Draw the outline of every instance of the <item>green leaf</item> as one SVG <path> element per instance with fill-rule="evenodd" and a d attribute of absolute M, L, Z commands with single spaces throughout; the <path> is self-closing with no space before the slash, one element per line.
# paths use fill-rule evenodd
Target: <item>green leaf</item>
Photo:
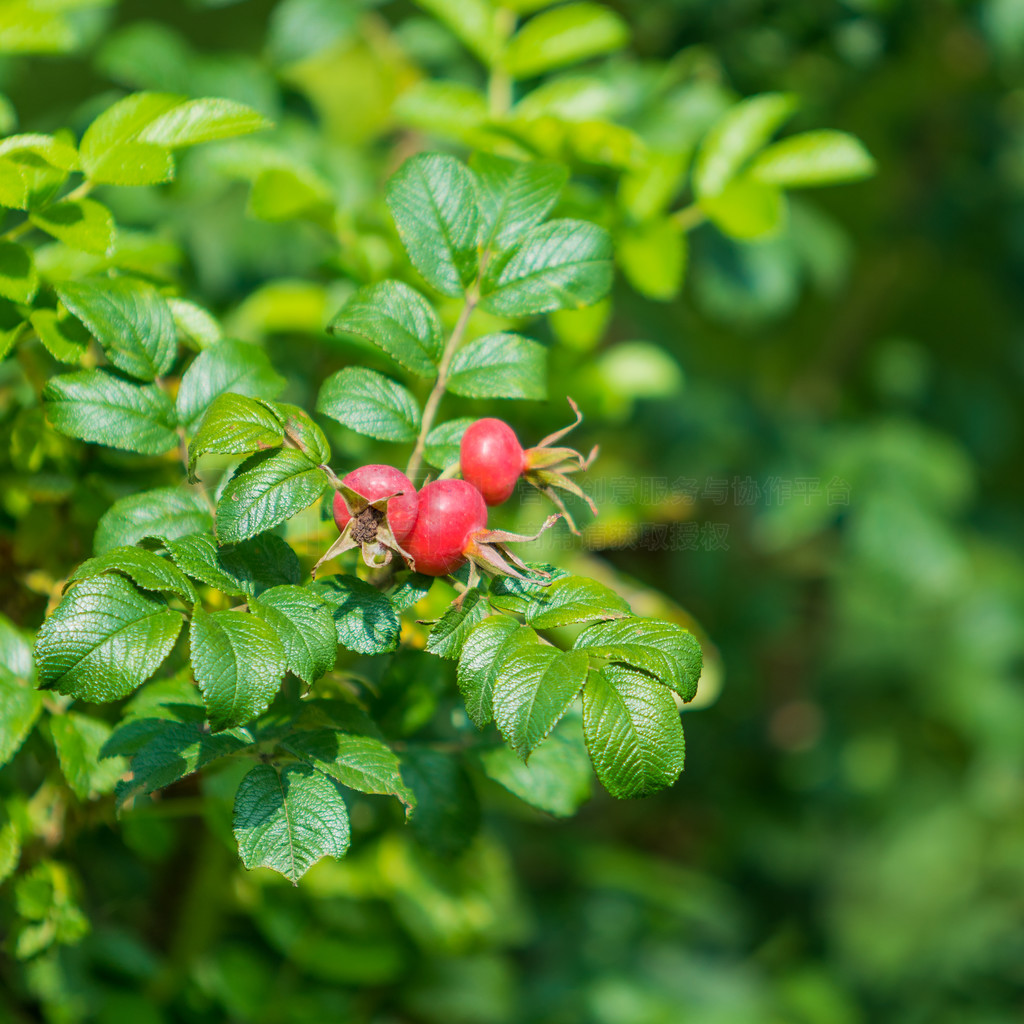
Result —
<path fill-rule="evenodd" d="M 397 615 L 386 595 L 369 584 L 353 576 L 337 575 L 315 581 L 311 588 L 331 606 L 339 643 L 350 650 L 365 654 L 380 654 L 396 650 L 401 626 Z"/>
<path fill-rule="evenodd" d="M 591 796 L 593 774 L 584 741 L 578 712 L 565 716 L 542 746 L 536 750 L 526 765 L 507 745 L 481 752 L 480 759 L 486 774 L 529 805 L 557 817 L 571 817 Z"/>
<path fill-rule="evenodd" d="M 42 708 L 42 695 L 31 687 L 24 678 L 19 678 L 9 663 L 5 659 L 0 665 L 0 767 L 6 765 L 18 751 L 31 730 Z"/>
<path fill-rule="evenodd" d="M 260 618 L 238 611 L 206 612 L 196 605 L 190 628 L 191 665 L 209 714 L 213 731 L 247 723 L 267 709 L 278 691 L 286 669 L 285 650 L 275 631 Z"/>
<path fill-rule="evenodd" d="M 111 733 L 111 727 L 103 721 L 72 712 L 50 717 L 50 728 L 62 772 L 75 795 L 82 801 L 113 791 L 126 767 L 126 762 L 120 757 L 100 759 L 100 752 Z"/>
<path fill-rule="evenodd" d="M 69 364 L 77 364 L 87 349 L 90 337 L 85 327 L 77 320 L 71 317 L 60 320 L 54 310 L 40 309 L 32 312 L 30 320 L 32 326 L 43 345 L 57 361 Z"/>
<path fill-rule="evenodd" d="M 166 394 L 154 385 L 138 385 L 125 380 L 104 369 L 79 371 L 50 378 L 44 389 L 43 397 L 48 418 L 57 431 L 70 437 L 148 455 L 163 454 L 177 445 L 174 408 Z"/>
<path fill-rule="evenodd" d="M 291 547 L 281 538 L 267 532 L 241 543 L 219 546 L 210 533 L 198 533 L 167 541 L 168 548 L 175 563 L 184 573 L 228 595 L 254 595 L 272 587 L 297 583 L 302 574 L 298 559 Z"/>
<path fill-rule="evenodd" d="M 665 685 L 676 691 L 686 702 L 695 696 L 702 666 L 702 654 L 700 644 L 694 636 L 678 625 L 657 620 L 633 617 L 615 621 L 603 622 L 588 627 L 577 637 L 574 648 L 589 655 L 624 663 L 652 675 Z"/>
<path fill-rule="evenodd" d="M 162 601 L 142 594 L 120 575 L 104 575 L 76 583 L 39 630 L 36 646 L 36 662 L 41 685 L 79 699 L 95 702 L 116 700 L 126 696 L 149 678 L 160 666 L 172 649 L 181 629 L 182 617 Z"/>
<path fill-rule="evenodd" d="M 426 650 L 446 659 L 457 660 L 460 656 L 464 643 L 469 632 L 489 614 L 489 607 L 482 594 L 475 589 L 466 593 L 460 606 L 451 605 L 431 630 L 427 641 Z"/>
<path fill-rule="evenodd" d="M 436 578 L 415 572 L 409 572 L 405 580 L 388 593 L 388 598 L 393 608 L 399 613 L 414 605 L 429 593 Z"/>
<path fill-rule="evenodd" d="M 236 137 L 267 129 L 273 125 L 252 108 L 232 100 L 215 98 L 201 98 L 189 100 L 165 111 L 147 124 L 138 134 L 138 141 L 170 149 L 186 147 L 205 142 Z"/>
<path fill-rule="evenodd" d="M 212 530 L 213 518 L 209 509 L 196 492 L 182 488 L 167 487 L 129 495 L 115 502 L 100 519 L 94 539 L 94 549 L 99 555 L 121 545 L 134 545 L 147 538 L 157 538 L 165 541 L 188 535 Z"/>
<path fill-rule="evenodd" d="M 384 281 L 358 290 L 328 325 L 329 332 L 365 339 L 376 345 L 400 365 L 411 371 L 426 377 L 436 377 L 436 364 L 440 360 L 444 346 L 440 322 L 434 309 L 420 293 L 399 281 Z"/>
<path fill-rule="evenodd" d="M 188 468 L 191 475 L 197 461 L 205 453 L 234 454 L 251 454 L 257 451 L 279 447 L 284 443 L 284 426 L 279 417 L 263 403 L 239 394 L 227 393 L 219 396 L 209 406 L 188 448 Z"/>
<path fill-rule="evenodd" d="M 225 488 L 217 506 L 217 536 L 222 543 L 241 541 L 273 528 L 314 503 L 328 485 L 326 474 L 303 454 L 292 448 L 258 454 L 245 461 Z"/>
<path fill-rule="evenodd" d="M 167 301 L 179 336 L 191 339 L 200 350 L 210 348 L 223 340 L 223 333 L 219 323 L 206 309 L 191 301 L 175 297 L 168 297 Z M 181 388 L 179 388 L 179 400 L 181 395 Z M 247 363 L 242 369 L 248 369 Z"/>
<path fill-rule="evenodd" d="M 308 684 L 312 684 L 333 668 L 336 660 L 338 639 L 331 610 L 323 599 L 306 588 L 293 585 L 283 585 L 269 589 L 249 602 L 252 613 L 265 621 L 274 630 L 284 647 L 288 670 Z"/>
<path fill-rule="evenodd" d="M 298 556 L 284 539 L 274 533 L 266 532 L 239 543 L 222 545 L 217 550 L 217 565 L 240 585 L 246 594 L 257 595 L 263 591 L 277 586 L 298 584 L 303 575 Z"/>
<path fill-rule="evenodd" d="M 0 820 L 0 871 L 0 885 L 16 870 L 20 860 L 21 852 L 20 832 L 16 823 L 10 820 L 4 821 Z"/>
<path fill-rule="evenodd" d="M 472 783 L 460 759 L 425 746 L 410 744 L 403 753 L 401 759 L 402 777 L 415 796 L 416 807 L 411 819 L 413 831 L 420 843 L 444 856 L 453 857 L 464 851 L 475 835 L 479 826 L 480 809 Z"/>
<path fill-rule="evenodd" d="M 559 164 L 544 161 L 522 162 L 486 153 L 476 153 L 469 164 L 477 176 L 480 219 L 480 249 L 500 251 L 512 246 L 523 233 L 543 221 L 556 202 L 568 178 L 568 170 Z"/>
<path fill-rule="evenodd" d="M 524 615 L 530 608 L 544 601 L 545 587 L 536 582 L 508 577 L 495 576 L 490 583 L 490 602 L 494 607 Z M 568 571 L 547 563 L 526 563 L 530 569 L 548 574 L 548 580 L 553 581 L 569 576 Z"/>
<path fill-rule="evenodd" d="M 143 92 L 130 95 L 115 103 L 98 116 L 85 131 L 80 144 L 82 168 L 88 179 L 97 183 L 128 185 L 154 184 L 169 180 L 174 175 L 174 163 L 169 150 L 165 147 L 139 141 L 140 133 L 158 117 L 182 103 L 185 97 L 165 94 Z"/>
<path fill-rule="evenodd" d="M 424 132 L 461 140 L 470 145 L 489 118 L 486 97 L 478 90 L 461 82 L 425 79 L 417 83 L 402 93 L 392 106 L 392 113 L 400 123 Z"/>
<path fill-rule="evenodd" d="M 492 615 L 475 626 L 464 640 L 459 658 L 457 677 L 458 685 L 470 717 L 480 729 L 493 718 L 492 696 L 497 673 L 504 663 L 504 655 L 527 628 L 509 615 Z"/>
<path fill-rule="evenodd" d="M 268 127 L 269 123 L 256 112 L 234 101 L 219 99 L 186 100 L 183 96 L 143 92 L 130 95 L 114 104 L 93 121 L 82 138 L 80 149 L 83 170 L 92 182 L 125 185 L 153 184 L 169 180 L 174 175 L 174 164 L 170 150 L 203 142 L 245 134 Z"/>
<path fill-rule="evenodd" d="M 417 4 L 448 26 L 455 35 L 485 63 L 492 63 L 501 45 L 495 22 L 495 12 L 488 0 L 416 0 Z"/>
<path fill-rule="evenodd" d="M 433 428 L 427 435 L 424 453 L 424 458 L 429 465 L 443 470 L 458 462 L 460 458 L 460 447 L 462 436 L 475 419 L 467 417 L 448 421 Z"/>
<path fill-rule="evenodd" d="M 23 246 L 14 242 L 0 240 L 0 295 L 18 303 L 31 303 L 39 287 L 39 278 L 31 251 Z"/>
<path fill-rule="evenodd" d="M 167 541 L 167 547 L 176 565 L 189 576 L 225 594 L 239 596 L 246 593 L 246 589 L 238 578 L 222 565 L 220 560 L 222 549 L 218 547 L 215 538 L 210 533 L 195 533 Z"/>
<path fill-rule="evenodd" d="M 667 217 L 642 224 L 625 227 L 618 236 L 616 252 L 618 260 L 629 282 L 641 294 L 657 301 L 667 301 L 676 297 L 681 289 L 687 261 L 687 236 Z"/>
<path fill-rule="evenodd" d="M 700 201 L 700 206 L 720 230 L 731 237 L 746 241 L 769 238 L 778 233 L 785 221 L 786 210 L 785 199 L 778 188 L 758 182 L 746 175 L 734 179 L 718 194 L 706 197 Z"/>
<path fill-rule="evenodd" d="M 274 399 L 283 389 L 286 381 L 273 368 L 265 352 L 255 345 L 231 339 L 224 339 L 201 352 L 183 375 L 176 401 L 177 413 L 182 424 L 190 433 L 194 431 L 206 410 L 217 397 L 227 392 L 253 398 Z"/>
<path fill-rule="evenodd" d="M 586 577 L 568 575 L 557 579 L 547 587 L 536 587 L 529 595 L 530 599 L 525 609 L 525 616 L 528 623 L 538 629 L 548 629 L 580 622 L 628 617 L 632 614 L 627 602 L 607 586 Z"/>
<path fill-rule="evenodd" d="M 693 189 L 699 200 L 720 194 L 742 168 L 749 158 L 762 148 L 772 135 L 795 111 L 798 102 L 792 94 L 766 93 L 741 101 L 729 109 L 716 121 L 703 140 L 697 155 L 693 172 Z"/>
<path fill-rule="evenodd" d="M 421 421 L 420 410 L 413 395 L 403 386 L 376 372 L 358 367 L 347 367 L 330 376 L 321 387 L 317 404 L 317 411 L 360 433 L 381 440 L 400 442 L 415 441 Z"/>
<path fill-rule="evenodd" d="M 761 152 L 752 163 L 749 173 L 751 177 L 760 182 L 786 188 L 807 187 L 858 181 L 873 175 L 876 169 L 875 161 L 859 139 L 845 132 L 830 130 L 822 130 L 797 134 L 772 145 Z"/>
<path fill-rule="evenodd" d="M 316 464 L 323 465 L 329 463 L 331 452 L 326 437 L 321 429 L 303 409 L 292 404 L 277 402 L 265 402 L 278 416 L 284 424 L 285 432 L 289 439 Z"/>
<path fill-rule="evenodd" d="M 58 202 L 32 214 L 30 218 L 35 226 L 51 235 L 70 247 L 101 255 L 108 255 L 113 250 L 116 228 L 113 217 L 106 207 L 90 198 Z"/>
<path fill-rule="evenodd" d="M 477 398 L 514 398 L 540 400 L 546 397 L 546 347 L 528 338 L 513 333 L 499 333 L 476 338 L 458 350 L 452 360 L 446 389 L 454 394 Z"/>
<path fill-rule="evenodd" d="M 607 7 L 592 3 L 572 3 L 538 15 L 530 20 L 510 41 L 503 57 L 503 66 L 514 78 L 526 78 L 620 49 L 629 42 L 629 29 L 623 19 Z"/>
<path fill-rule="evenodd" d="M 578 694 L 586 679 L 589 661 L 586 654 L 580 651 L 562 651 L 552 646 L 538 643 L 532 629 L 518 634 L 513 642 L 502 651 L 494 682 L 492 701 L 495 724 L 524 762 L 533 750 L 549 733 Z"/>
<path fill-rule="evenodd" d="M 76 581 L 93 578 L 109 572 L 119 572 L 131 578 L 138 587 L 147 590 L 173 593 L 187 603 L 193 603 L 196 599 L 196 593 L 188 579 L 176 565 L 151 551 L 136 546 L 121 546 L 86 561 L 69 576 L 65 588 Z"/>
<path fill-rule="evenodd" d="M 281 743 L 283 747 L 315 768 L 344 785 L 360 792 L 396 796 L 410 809 L 416 806 L 415 795 L 402 779 L 398 757 L 384 742 L 374 736 L 357 734 L 330 729 L 322 729 L 308 732 L 297 732 Z"/>
<path fill-rule="evenodd" d="M 337 783 L 308 765 L 287 765 L 281 768 L 265 764 L 256 766 L 243 778 L 236 794 L 233 816 L 233 830 L 245 868 L 267 867 L 282 874 L 295 884 L 312 865 L 325 856 L 341 858 L 348 849 L 350 838 L 348 814 Z"/>
<path fill-rule="evenodd" d="M 528 316 L 563 308 L 576 308 L 596 302 L 609 291 L 612 279 L 611 240 L 607 230 L 588 222 L 569 220 L 554 220 L 530 230 L 505 259 L 493 261 L 488 267 L 482 283 L 482 305 L 491 312 L 512 316 Z"/>
<path fill-rule="evenodd" d="M 453 157 L 441 154 L 420 154 L 407 160 L 388 182 L 386 198 L 400 236 L 413 264 L 427 282 L 444 294 L 458 297 L 475 278 L 477 269 L 477 251 L 478 219 L 475 178 L 465 165 Z"/>
<path fill-rule="evenodd" d="M 251 746 L 254 741 L 251 733 L 244 729 L 232 729 L 210 734 L 204 708 L 180 704 L 159 709 L 161 717 L 132 719 L 115 730 L 105 745 L 101 756 L 130 755 L 131 777 L 117 786 L 117 802 L 122 805 L 137 795 L 161 789 L 196 771 L 215 760 Z"/>
<path fill-rule="evenodd" d="M 169 371 L 177 354 L 177 339 L 173 319 L 166 302 L 153 285 L 143 281 L 123 277 L 98 281 L 59 282 L 54 286 L 61 301 L 68 310 L 85 325 L 103 348 L 109 360 L 120 370 L 139 379 L 151 381 Z"/>
<path fill-rule="evenodd" d="M 34 681 L 35 675 L 31 643 L 25 634 L 20 630 L 5 616 L 0 613 L 0 665 L 16 677 L 29 682 Z"/>
<path fill-rule="evenodd" d="M 618 798 L 640 797 L 656 792 L 673 784 L 684 766 L 685 743 L 678 710 L 670 692 L 646 675 L 618 665 L 608 665 L 599 672 L 591 673 L 583 692 L 584 733 L 590 756 L 599 779 L 609 793 Z"/>

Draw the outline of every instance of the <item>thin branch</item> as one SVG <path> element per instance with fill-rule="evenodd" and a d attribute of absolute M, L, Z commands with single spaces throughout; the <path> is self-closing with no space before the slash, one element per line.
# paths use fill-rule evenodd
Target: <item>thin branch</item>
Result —
<path fill-rule="evenodd" d="M 441 399 L 446 388 L 448 375 L 453 357 L 462 341 L 472 314 L 479 300 L 478 286 L 474 285 L 467 294 L 465 304 L 457 322 L 446 344 L 438 370 L 437 378 L 425 405 L 420 429 L 416 444 L 406 468 L 406 475 L 415 483 L 415 478 L 421 468 L 427 437 L 433 425 Z"/>
<path fill-rule="evenodd" d="M 683 231 L 690 231 L 701 225 L 707 218 L 705 213 L 698 203 L 694 203 L 674 212 L 671 216 L 671 221 L 675 226 Z"/>

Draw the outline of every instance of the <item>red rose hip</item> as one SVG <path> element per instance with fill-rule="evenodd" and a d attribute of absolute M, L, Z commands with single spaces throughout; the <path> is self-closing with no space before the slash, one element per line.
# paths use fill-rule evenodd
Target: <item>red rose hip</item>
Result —
<path fill-rule="evenodd" d="M 464 551 L 469 542 L 470 535 L 487 527 L 487 508 L 480 492 L 469 481 L 457 479 L 441 479 L 425 485 L 418 494 L 418 514 L 412 531 L 405 540 L 404 547 L 413 560 L 415 571 L 432 576 L 443 576 L 455 571 L 467 560 Z"/>
<path fill-rule="evenodd" d="M 499 505 L 508 499 L 514 490 L 517 480 L 524 470 L 525 458 L 524 452 L 512 428 L 503 421 L 495 418 L 484 418 L 475 422 L 465 431 L 460 446 L 460 467 L 463 478 L 477 488 L 488 506 Z"/>
<path fill-rule="evenodd" d="M 417 516 L 418 502 L 415 486 L 404 473 L 390 466 L 377 464 L 372 464 L 358 468 L 345 476 L 341 482 L 371 502 L 399 492 L 404 492 L 387 502 L 387 520 L 396 541 L 401 545 L 412 531 Z M 336 492 L 333 501 L 333 515 L 339 531 L 343 530 L 352 517 L 340 493 Z"/>

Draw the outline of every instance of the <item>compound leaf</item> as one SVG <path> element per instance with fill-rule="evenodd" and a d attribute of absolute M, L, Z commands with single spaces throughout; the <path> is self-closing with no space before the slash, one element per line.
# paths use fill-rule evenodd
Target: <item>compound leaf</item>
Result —
<path fill-rule="evenodd" d="M 31 730 L 42 708 L 42 695 L 28 684 L 27 680 L 19 678 L 5 660 L 0 663 L 0 768 L 8 763 L 18 751 Z M 7 654 L 1 648 L 0 654 Z"/>
<path fill-rule="evenodd" d="M 96 281 L 67 281 L 54 284 L 58 296 L 69 312 L 82 322 L 99 343 L 112 364 L 130 376 L 149 381 L 168 372 L 177 354 L 177 335 L 172 315 L 167 303 L 154 286 L 144 281 L 123 277 Z"/>
<path fill-rule="evenodd" d="M 469 164 L 477 176 L 480 215 L 479 244 L 482 250 L 504 250 L 516 242 L 523 233 L 541 222 L 555 204 L 568 178 L 567 169 L 560 164 L 544 161 L 523 162 L 485 153 L 476 153 Z"/>
<path fill-rule="evenodd" d="M 265 621 L 275 631 L 285 650 L 287 669 L 310 685 L 334 667 L 337 654 L 338 638 L 331 610 L 325 601 L 309 589 L 294 585 L 282 585 L 271 588 L 249 602 L 252 613 Z"/>
<path fill-rule="evenodd" d="M 311 505 L 320 497 L 328 483 L 326 474 L 304 454 L 292 448 L 256 454 L 245 462 L 225 488 L 217 506 L 217 536 L 222 543 L 241 541 L 272 528 Z"/>
<path fill-rule="evenodd" d="M 762 183 L 787 188 L 827 185 L 861 180 L 875 173 L 876 163 L 859 139 L 847 133 L 833 130 L 820 130 L 797 134 L 767 147 L 754 159 L 749 172 L 751 177 Z"/>
<path fill-rule="evenodd" d="M 413 395 L 403 386 L 379 373 L 360 367 L 347 367 L 330 376 L 323 384 L 317 401 L 317 411 L 362 434 L 381 440 L 407 443 L 416 439 L 421 421 L 420 410 Z"/>
<path fill-rule="evenodd" d="M 569 309 L 590 305 L 606 295 L 612 283 L 611 240 L 607 230 L 592 223 L 568 219 L 551 221 L 530 230 L 504 259 L 492 261 L 485 272 L 481 288 L 482 305 L 491 312 L 512 316 L 534 315 L 558 309 Z"/>
<path fill-rule="evenodd" d="M 398 616 L 387 596 L 366 582 L 354 576 L 338 575 L 315 581 L 311 589 L 323 598 L 331 607 L 339 644 L 351 650 L 365 654 L 386 653 L 397 649 L 400 627 Z"/>
<path fill-rule="evenodd" d="M 400 236 L 413 264 L 427 282 L 444 294 L 458 297 L 475 278 L 477 269 L 477 238 L 479 221 L 476 202 L 476 184 L 472 172 L 455 157 L 434 153 L 417 155 L 408 159 L 390 179 L 387 187 L 386 198 Z"/>
<path fill-rule="evenodd" d="M 546 349 L 540 343 L 519 335 L 510 333 L 498 333 L 476 338 L 458 350 L 452 360 L 447 386 L 448 390 L 457 395 L 476 398 L 514 398 L 540 400 L 546 397 Z"/>
<path fill-rule="evenodd" d="M 278 690 L 286 669 L 285 649 L 274 630 L 260 618 L 238 611 L 221 611 L 208 613 L 198 605 L 194 612 L 190 630 L 191 662 L 195 678 L 202 693 L 214 732 L 249 722 L 267 709 Z"/>
<path fill-rule="evenodd" d="M 500 669 L 504 663 L 504 654 L 519 635 L 528 629 L 509 615 L 492 615 L 475 625 L 463 642 L 457 670 L 457 682 L 470 718 L 480 729 L 493 718 L 492 698 L 495 680 Z"/>
<path fill-rule="evenodd" d="M 684 767 L 685 744 L 679 712 L 670 692 L 649 676 L 620 665 L 607 665 L 601 671 L 591 673 L 583 692 L 584 734 L 593 765 L 600 781 L 613 796 L 620 798 L 645 796 L 672 785 Z"/>
<path fill-rule="evenodd" d="M 589 662 L 585 653 L 578 651 L 564 652 L 552 646 L 538 643 L 532 629 L 517 635 L 515 641 L 502 651 L 494 682 L 492 701 L 495 724 L 524 762 L 533 750 L 548 734 L 565 712 L 585 682 Z"/>
<path fill-rule="evenodd" d="M 725 112 L 712 126 L 703 139 L 695 161 L 693 173 L 693 189 L 699 200 L 720 194 L 741 169 L 748 159 L 761 149 L 771 136 L 795 111 L 797 104 L 796 98 L 791 94 L 765 93 L 741 101 Z"/>
<path fill-rule="evenodd" d="M 360 792 L 397 796 L 409 809 L 415 807 L 416 799 L 412 791 L 402 779 L 398 757 L 384 742 L 376 737 L 331 729 L 295 733 L 282 744 L 289 751 L 344 785 Z"/>
<path fill-rule="evenodd" d="M 50 728 L 58 758 L 64 776 L 76 796 L 81 800 L 111 792 L 125 771 L 126 763 L 120 756 L 100 760 L 100 752 L 111 733 L 111 727 L 103 721 L 73 712 L 50 717 Z"/>
<path fill-rule="evenodd" d="M 574 648 L 587 654 L 623 663 L 650 674 L 680 695 L 685 702 L 695 697 L 702 666 L 702 654 L 700 644 L 692 634 L 675 624 L 637 617 L 631 617 L 612 621 L 597 623 L 584 629 L 577 637 Z"/>
<path fill-rule="evenodd" d="M 166 394 L 154 385 L 136 385 L 104 369 L 76 371 L 51 378 L 44 388 L 43 397 L 48 418 L 57 431 L 70 437 L 148 455 L 163 454 L 177 445 L 174 408 Z"/>
<path fill-rule="evenodd" d="M 147 590 L 173 593 L 189 604 L 196 600 L 195 590 L 180 568 L 173 563 L 146 549 L 134 546 L 120 546 L 90 559 L 80 565 L 68 578 L 67 586 L 77 581 L 94 577 L 111 572 L 119 572 L 132 579 L 138 587 Z"/>
<path fill-rule="evenodd" d="M 201 352 L 183 375 L 176 401 L 177 412 L 181 423 L 190 433 L 194 430 L 205 412 L 217 396 L 227 393 L 243 395 L 253 398 L 274 399 L 283 389 L 286 381 L 273 368 L 265 352 L 256 345 L 231 339 L 223 339 Z"/>
<path fill-rule="evenodd" d="M 182 616 L 168 607 L 163 601 L 144 595 L 120 575 L 104 575 L 76 583 L 41 627 L 36 644 L 36 660 L 40 685 L 79 699 L 95 702 L 116 700 L 128 695 L 156 671 L 170 652 L 181 630 Z"/>
<path fill-rule="evenodd" d="M 440 360 L 444 345 L 439 318 L 431 304 L 417 291 L 402 282 L 388 280 L 364 287 L 358 290 L 328 325 L 328 330 L 335 334 L 352 336 L 372 342 L 400 365 L 424 377 L 436 377 L 436 364 Z"/>
<path fill-rule="evenodd" d="M 267 867 L 280 873 L 295 884 L 312 865 L 325 856 L 342 857 L 348 849 L 350 838 L 348 813 L 337 782 L 307 765 L 287 765 L 281 768 L 263 764 L 253 768 L 242 780 L 236 794 L 233 815 L 233 830 L 243 862 L 247 868 Z"/>
<path fill-rule="evenodd" d="M 155 538 L 167 541 L 190 534 L 213 530 L 213 518 L 209 508 L 198 494 L 185 488 L 165 487 L 133 494 L 117 500 L 101 517 L 94 538 L 94 549 L 97 554 L 103 554 L 118 546 L 133 545 L 146 538 Z"/>
<path fill-rule="evenodd" d="M 619 49 L 629 41 L 629 30 L 622 18 L 607 7 L 593 3 L 581 2 L 562 6 L 534 17 L 511 39 L 502 61 L 508 73 L 517 78 L 526 78 Z"/>

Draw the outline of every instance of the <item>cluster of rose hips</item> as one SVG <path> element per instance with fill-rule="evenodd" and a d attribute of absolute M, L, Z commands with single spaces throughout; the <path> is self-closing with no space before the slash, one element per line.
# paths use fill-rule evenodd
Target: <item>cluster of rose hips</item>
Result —
<path fill-rule="evenodd" d="M 341 535 L 316 566 L 346 550 L 359 547 L 367 566 L 385 566 L 396 551 L 418 572 L 432 576 L 449 576 L 469 560 L 472 574 L 479 569 L 492 574 L 525 578 L 520 570 L 530 570 L 506 545 L 510 542 L 532 540 L 563 515 L 574 532 L 576 527 L 557 492 L 562 489 L 594 504 L 567 475 L 587 468 L 596 453 L 596 448 L 586 459 L 573 449 L 554 445 L 580 422 L 580 413 L 570 398 L 576 418 L 573 424 L 544 438 L 537 446 L 524 450 L 511 427 L 500 419 L 486 418 L 475 421 L 462 436 L 458 468 L 463 479 L 443 477 L 425 484 L 418 492 L 406 474 L 391 466 L 376 464 L 361 466 L 340 480 L 333 502 L 333 515 Z M 487 528 L 488 506 L 499 505 L 510 497 L 520 476 L 547 495 L 561 511 L 547 519 L 538 534 L 531 537 Z"/>

